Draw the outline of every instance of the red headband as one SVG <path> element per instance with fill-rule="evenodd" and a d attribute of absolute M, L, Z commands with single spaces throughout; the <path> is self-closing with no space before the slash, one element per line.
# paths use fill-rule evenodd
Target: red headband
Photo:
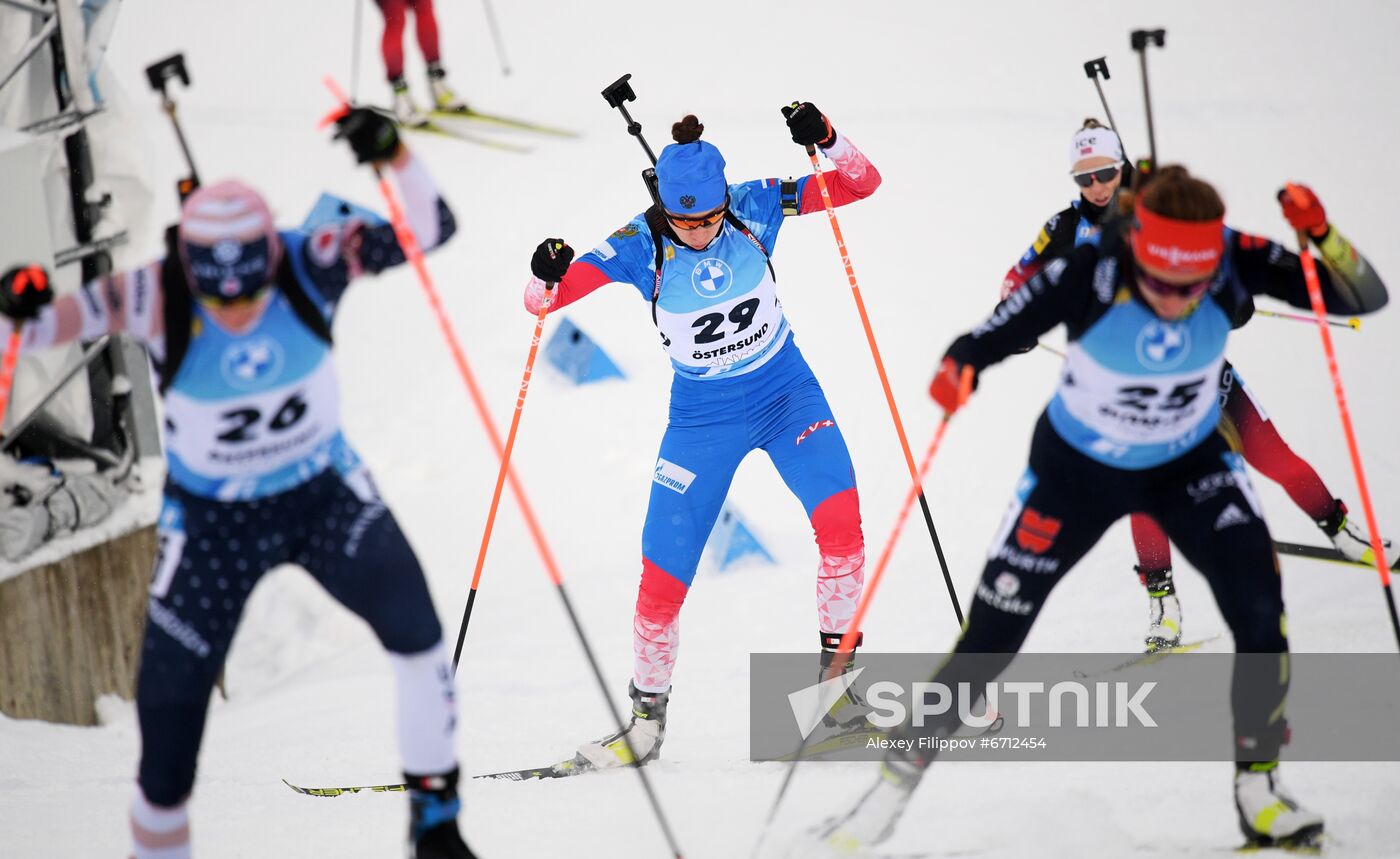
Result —
<path fill-rule="evenodd" d="M 1176 274 L 1185 274 L 1207 276 L 1213 273 L 1219 265 L 1223 249 L 1224 216 L 1208 221 L 1183 221 L 1158 215 L 1139 203 L 1135 210 L 1135 223 L 1130 237 L 1135 259 L 1141 264 Z"/>

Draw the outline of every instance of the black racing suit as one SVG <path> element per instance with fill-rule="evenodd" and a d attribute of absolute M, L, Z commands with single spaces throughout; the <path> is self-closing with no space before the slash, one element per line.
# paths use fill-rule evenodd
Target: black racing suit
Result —
<path fill-rule="evenodd" d="M 1298 256 L 1270 241 L 1229 231 L 1220 272 L 1190 316 L 1214 317 L 1213 363 L 1203 361 L 1200 379 L 1157 390 L 1145 373 L 1119 389 L 1106 384 L 1125 377 L 1097 370 L 1083 354 L 1105 342 L 1144 343 L 1140 333 L 1119 331 L 1137 319 L 1144 330 L 1167 327 L 1137 298 L 1132 253 L 1116 232 L 1104 236 L 1101 245 L 1079 245 L 1068 258 L 1049 263 L 995 309 L 989 320 L 951 344 L 947 356 L 980 372 L 1061 323 L 1067 326 L 1070 353 L 1055 400 L 1081 398 L 1085 386 L 1105 386 L 1090 419 L 1133 421 L 1133 425 L 1168 425 L 1174 415 L 1194 411 L 1204 422 L 1162 461 L 1133 462 L 1102 437 L 1085 446 L 1083 437 L 1065 438 L 1066 413 L 1053 400 L 1035 429 L 1027 471 L 993 544 L 964 630 L 953 654 L 936 673 L 934 681 L 954 689 L 963 681 L 980 690 L 1011 662 L 1054 586 L 1120 517 L 1140 510 L 1154 517 L 1208 582 L 1240 653 L 1287 653 L 1281 583 L 1268 529 L 1240 461 L 1215 428 L 1214 374 L 1223 360 L 1224 332 L 1248 319 L 1254 295 L 1266 294 L 1298 307 L 1310 306 Z M 1286 672 L 1250 677 L 1237 670 L 1231 695 L 1240 761 L 1275 760 L 1286 733 L 1282 705 L 1287 689 Z M 1376 311 L 1388 301 L 1385 286 L 1343 237 L 1333 231 L 1323 240 L 1319 277 L 1329 312 L 1352 315 Z M 903 736 L 948 736 L 958 725 L 954 707 L 944 719 L 896 729 Z M 932 759 L 928 751 L 891 752 L 922 767 Z M 972 653 L 1005 655 L 1000 661 L 959 659 Z"/>

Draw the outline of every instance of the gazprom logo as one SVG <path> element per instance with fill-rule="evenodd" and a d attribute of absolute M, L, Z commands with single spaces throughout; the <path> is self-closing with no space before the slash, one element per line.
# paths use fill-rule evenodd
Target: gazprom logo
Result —
<path fill-rule="evenodd" d="M 704 298 L 717 298 L 728 292 L 733 282 L 733 274 L 731 268 L 724 260 L 716 258 L 705 258 L 696 265 L 692 272 L 692 285 L 697 294 Z"/>
<path fill-rule="evenodd" d="M 1159 320 L 1152 320 L 1145 325 L 1139 333 L 1136 344 L 1136 353 L 1139 360 L 1143 365 L 1155 370 L 1168 370 L 1180 365 L 1190 353 L 1190 333 L 1186 324 Z"/>
<path fill-rule="evenodd" d="M 247 340 L 241 340 L 229 346 L 224 352 L 220 365 L 223 378 L 233 387 L 243 390 L 251 390 L 280 374 L 284 361 L 282 346 L 270 337 L 257 337 Z"/>
<path fill-rule="evenodd" d="M 687 490 L 696 477 L 695 473 L 681 466 L 662 458 L 658 458 L 654 472 L 654 482 L 683 495 Z"/>

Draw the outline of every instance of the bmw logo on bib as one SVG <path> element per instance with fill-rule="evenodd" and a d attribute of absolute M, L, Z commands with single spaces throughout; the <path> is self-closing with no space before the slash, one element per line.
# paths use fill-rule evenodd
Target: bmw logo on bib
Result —
<path fill-rule="evenodd" d="M 267 380 L 276 377 L 281 371 L 284 360 L 282 348 L 274 339 L 265 336 L 237 342 L 225 350 L 221 362 L 221 369 L 224 379 L 233 387 L 244 390 L 253 390 Z"/>
<path fill-rule="evenodd" d="M 1154 320 L 1147 323 L 1139 333 L 1136 344 L 1137 357 L 1144 366 L 1156 370 L 1169 370 L 1181 364 L 1190 353 L 1190 338 L 1189 329 L 1185 324 Z"/>
<path fill-rule="evenodd" d="M 729 265 L 721 259 L 715 258 L 707 258 L 700 261 L 692 271 L 692 284 L 697 294 L 704 298 L 716 298 L 725 294 L 729 289 L 733 280 L 733 275 Z"/>

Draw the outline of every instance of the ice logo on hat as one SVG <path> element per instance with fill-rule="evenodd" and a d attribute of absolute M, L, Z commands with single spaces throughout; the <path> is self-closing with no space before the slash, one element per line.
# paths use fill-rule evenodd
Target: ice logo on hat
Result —
<path fill-rule="evenodd" d="M 212 249 L 212 255 L 217 264 L 228 266 L 236 262 L 241 258 L 243 250 L 242 245 L 234 239 L 224 239 L 215 243 Z"/>
<path fill-rule="evenodd" d="M 692 271 L 692 285 L 697 294 L 704 298 L 717 298 L 728 292 L 733 280 L 732 270 L 726 262 L 717 258 L 707 258 L 700 261 Z"/>
<path fill-rule="evenodd" d="M 1190 353 L 1190 337 L 1189 330 L 1185 324 L 1153 320 L 1142 328 L 1137 338 L 1136 347 L 1137 357 L 1143 365 L 1160 370 L 1171 369 L 1181 364 Z"/>
<path fill-rule="evenodd" d="M 284 354 L 281 346 L 271 337 L 257 337 L 232 343 L 224 352 L 221 362 L 222 377 L 233 387 L 243 390 L 254 389 L 266 380 L 276 377 L 281 371 L 284 361 Z"/>

